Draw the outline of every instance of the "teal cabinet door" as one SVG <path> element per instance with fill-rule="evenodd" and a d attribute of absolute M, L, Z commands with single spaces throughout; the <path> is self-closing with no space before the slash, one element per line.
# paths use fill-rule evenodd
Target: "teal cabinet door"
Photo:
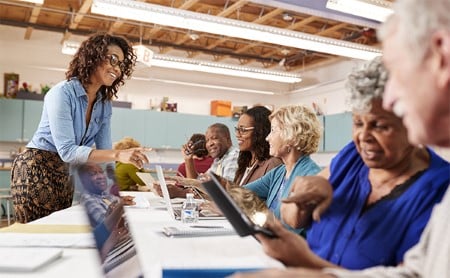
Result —
<path fill-rule="evenodd" d="M 204 116 L 188 114 L 172 113 L 167 113 L 167 138 L 166 145 L 170 148 L 179 149 L 184 144 L 185 144 L 194 133 L 199 133 L 204 134 L 206 130 L 209 125 L 208 119 Z"/>
<path fill-rule="evenodd" d="M 342 113 L 338 114 L 325 116 L 325 137 L 324 150 L 328 152 L 334 152 L 338 151 L 344 147 L 348 143 L 352 140 L 352 113 Z"/>
<path fill-rule="evenodd" d="M 321 135 L 319 144 L 319 148 L 318 152 L 323 152 L 324 150 L 324 138 L 325 134 L 324 129 L 325 131 L 324 124 L 324 116 L 317 116 L 319 121 L 321 125 Z"/>
<path fill-rule="evenodd" d="M 23 100 L 11 99 L 0 99 L 0 141 L 22 142 L 23 110 Z"/>
<path fill-rule="evenodd" d="M 0 170 L 0 189 L 10 189 L 10 181 L 11 171 L 9 170 Z"/>
<path fill-rule="evenodd" d="M 157 148 L 168 148 L 167 138 L 169 129 L 174 127 L 168 127 L 167 120 L 167 114 L 170 112 L 145 111 L 142 111 L 146 113 L 144 113 L 143 120 L 143 124 L 140 124 L 141 129 L 144 130 L 144 145 L 148 147 Z"/>
<path fill-rule="evenodd" d="M 24 100 L 24 109 L 23 132 L 23 141 L 26 142 L 30 141 L 35 132 L 36 131 L 40 121 L 44 102 L 43 101 L 29 100 Z"/>
<path fill-rule="evenodd" d="M 111 135 L 113 144 L 118 141 L 125 137 L 131 137 L 138 141 L 143 145 L 145 140 L 145 129 L 144 120 L 146 111 L 142 110 L 135 110 L 124 108 L 113 108 L 111 123 Z"/>

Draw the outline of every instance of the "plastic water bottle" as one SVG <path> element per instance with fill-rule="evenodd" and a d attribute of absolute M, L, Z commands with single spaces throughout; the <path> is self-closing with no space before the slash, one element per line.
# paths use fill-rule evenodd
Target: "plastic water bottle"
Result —
<path fill-rule="evenodd" d="M 194 194 L 190 193 L 186 193 L 186 199 L 182 206 L 181 219 L 183 223 L 194 223 L 198 222 L 199 217 L 199 213 L 197 204 L 194 198 Z"/>

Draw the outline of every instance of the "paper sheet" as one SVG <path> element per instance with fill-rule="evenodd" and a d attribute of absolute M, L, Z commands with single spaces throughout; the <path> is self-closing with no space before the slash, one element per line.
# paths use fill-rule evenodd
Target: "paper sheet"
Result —
<path fill-rule="evenodd" d="M 90 233 L 92 228 L 88 225 L 61 225 L 39 224 L 28 224 L 14 223 L 13 225 L 0 229 L 0 233 L 58 233 Z"/>

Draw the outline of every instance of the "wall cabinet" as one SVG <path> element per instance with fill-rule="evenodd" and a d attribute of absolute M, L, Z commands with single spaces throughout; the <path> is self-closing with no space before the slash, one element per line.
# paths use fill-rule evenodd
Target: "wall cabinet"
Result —
<path fill-rule="evenodd" d="M 234 131 L 237 120 L 229 117 L 222 117 L 202 115 L 198 115 L 130 109 L 113 107 L 113 112 L 111 125 L 112 141 L 116 142 L 126 136 L 133 137 L 143 145 L 155 148 L 178 149 L 188 140 L 193 133 L 204 133 L 211 124 L 219 122 L 229 127 L 233 144 L 237 146 Z M 41 117 L 43 101 L 12 99 L 0 99 L 0 141 L 19 142 L 28 142 L 31 138 L 37 127 Z M 323 134 L 319 147 L 319 152 L 337 152 L 351 140 L 352 118 L 352 113 L 342 113 L 318 117 L 323 127 Z"/>
<path fill-rule="evenodd" d="M 43 105 L 42 101 L 11 99 L 0 99 L 0 141 L 19 142 L 28 142 L 34 133 L 39 123 Z"/>
<path fill-rule="evenodd" d="M 352 113 L 347 112 L 343 113 L 325 116 L 324 121 L 324 151 L 331 152 L 336 152 L 343 148 L 344 146 L 352 140 Z"/>
<path fill-rule="evenodd" d="M 132 137 L 142 143 L 143 143 L 145 134 L 145 115 L 145 111 L 139 110 L 132 110 L 124 108 L 113 108 L 111 123 L 111 127 L 112 143 L 116 142 L 126 136 Z"/>
<path fill-rule="evenodd" d="M 30 141 L 38 126 L 40 121 L 43 107 L 43 101 L 24 100 L 24 109 L 23 113 L 24 117 L 23 122 L 23 127 L 22 142 L 26 142 Z"/>
<path fill-rule="evenodd" d="M 0 99 L 0 141 L 20 142 L 22 141 L 23 119 L 23 100 L 9 99 Z"/>
<path fill-rule="evenodd" d="M 193 133 L 204 133 L 211 124 L 218 122 L 223 123 L 228 126 L 232 133 L 236 121 L 229 118 L 223 118 L 219 117 L 176 113 L 168 112 L 163 112 L 140 110 L 134 110 L 117 108 L 113 108 L 112 127 L 112 141 L 115 142 L 126 136 L 130 136 L 139 141 L 144 146 L 155 148 L 178 149 L 185 144 Z M 233 134 L 232 135 L 233 140 L 235 140 Z"/>

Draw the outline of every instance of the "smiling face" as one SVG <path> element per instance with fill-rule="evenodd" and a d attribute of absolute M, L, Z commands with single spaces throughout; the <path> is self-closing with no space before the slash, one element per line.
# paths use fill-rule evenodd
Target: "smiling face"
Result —
<path fill-rule="evenodd" d="M 122 74 L 122 72 L 119 65 L 123 62 L 124 58 L 124 54 L 122 50 L 119 46 L 115 45 L 109 45 L 107 52 L 107 57 L 96 69 L 92 76 L 91 81 L 93 85 L 102 86 L 111 86 Z M 118 58 L 117 64 L 114 67 L 113 65 Z"/>
<path fill-rule="evenodd" d="M 208 128 L 205 135 L 206 139 L 206 147 L 210 156 L 213 158 L 221 158 L 228 150 L 232 145 L 231 139 L 222 132 L 217 128 L 211 127 L 213 128 Z"/>
<path fill-rule="evenodd" d="M 237 124 L 236 136 L 240 151 L 252 151 L 254 147 L 253 144 L 253 136 L 254 130 L 247 129 L 253 127 L 254 127 L 254 119 L 250 116 L 246 114 L 242 114 Z"/>
<path fill-rule="evenodd" d="M 271 121 L 271 131 L 267 137 L 266 139 L 269 143 L 270 147 L 270 155 L 276 157 L 283 159 L 283 157 L 287 155 L 288 153 L 288 147 L 285 141 L 282 136 L 281 129 L 281 125 L 277 119 L 273 118 Z"/>
<path fill-rule="evenodd" d="M 407 137 L 407 131 L 399 118 L 392 113 L 387 111 L 382 108 L 381 100 L 373 100 L 371 110 L 367 113 L 353 113 L 353 127 L 352 136 L 358 152 L 366 165 L 370 168 L 378 168 L 387 169 L 395 167 L 406 158 L 413 148 L 409 143 Z"/>
<path fill-rule="evenodd" d="M 79 169 L 79 176 L 83 186 L 88 192 L 96 194 L 100 194 L 107 189 L 107 179 L 103 169 L 98 165 L 94 163 L 87 163 Z"/>

